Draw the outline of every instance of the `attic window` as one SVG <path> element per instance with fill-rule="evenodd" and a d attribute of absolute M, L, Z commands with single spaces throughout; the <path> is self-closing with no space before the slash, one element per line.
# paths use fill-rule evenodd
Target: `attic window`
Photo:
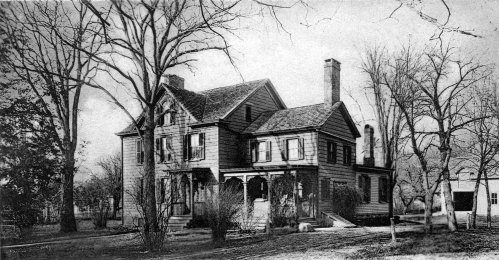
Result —
<path fill-rule="evenodd" d="M 252 120 L 252 116 L 251 114 L 252 110 L 251 105 L 247 104 L 245 108 L 245 116 L 246 122 L 251 122 Z"/>

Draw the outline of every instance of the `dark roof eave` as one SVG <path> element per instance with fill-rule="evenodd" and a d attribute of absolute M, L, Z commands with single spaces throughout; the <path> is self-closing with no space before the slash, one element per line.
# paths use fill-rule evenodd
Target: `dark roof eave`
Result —
<path fill-rule="evenodd" d="M 252 136 L 256 136 L 269 135 L 285 133 L 294 132 L 311 131 L 309 130 L 317 131 L 319 127 L 315 126 L 305 126 L 307 127 L 293 128 L 288 129 L 273 131 L 256 132 L 248 133 L 244 133 L 245 135 Z"/>
<path fill-rule="evenodd" d="M 360 164 L 354 164 L 353 167 L 355 171 L 362 172 L 379 173 L 390 174 L 390 169 L 382 167 L 374 166 L 368 166 Z"/>
<path fill-rule="evenodd" d="M 193 128 L 200 127 L 215 125 L 222 123 L 224 123 L 226 122 L 222 119 L 215 119 L 217 120 L 213 120 L 205 122 L 198 122 L 189 124 L 188 126 Z"/>
<path fill-rule="evenodd" d="M 289 170 L 310 169 L 316 169 L 319 167 L 316 165 L 276 165 L 272 166 L 256 166 L 244 168 L 234 168 L 220 169 L 219 171 L 222 173 L 235 173 L 245 172 L 266 171 L 276 171 Z"/>

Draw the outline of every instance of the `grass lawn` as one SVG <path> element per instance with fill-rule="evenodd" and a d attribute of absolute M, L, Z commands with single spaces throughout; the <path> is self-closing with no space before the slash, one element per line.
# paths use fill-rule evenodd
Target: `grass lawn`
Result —
<path fill-rule="evenodd" d="M 161 252 L 148 252 L 144 250 L 136 233 L 116 235 L 116 236 L 85 238 L 58 243 L 17 248 L 3 249 L 3 257 L 27 259 L 87 259 L 91 258 L 108 259 L 165 259 L 284 259 L 372 258 L 377 257 L 410 258 L 416 256 L 423 258 L 434 256 L 453 258 L 486 257 L 494 258 L 498 257 L 499 249 L 499 228 L 495 227 L 490 230 L 481 227 L 476 230 L 464 230 L 453 233 L 447 232 L 444 226 L 440 225 L 435 228 L 435 233 L 428 235 L 424 234 L 422 225 L 410 226 L 401 225 L 397 229 L 397 244 L 390 244 L 389 227 L 377 227 L 342 229 L 332 229 L 326 232 L 297 233 L 268 236 L 264 234 L 258 234 L 254 236 L 231 234 L 225 246 L 217 249 L 211 242 L 209 230 L 195 230 L 169 237 L 164 248 Z"/>
<path fill-rule="evenodd" d="M 101 229 L 95 229 L 91 220 L 77 220 L 77 224 L 78 232 L 72 233 L 63 233 L 59 232 L 60 227 L 59 224 L 38 225 L 26 230 L 22 230 L 20 239 L 9 239 L 2 241 L 1 245 L 5 246 L 17 244 L 24 244 L 53 241 L 58 240 L 81 238 L 85 237 L 94 236 L 110 235 L 115 234 L 123 233 L 130 230 L 121 227 L 121 220 L 108 220 L 107 224 L 107 228 Z"/>

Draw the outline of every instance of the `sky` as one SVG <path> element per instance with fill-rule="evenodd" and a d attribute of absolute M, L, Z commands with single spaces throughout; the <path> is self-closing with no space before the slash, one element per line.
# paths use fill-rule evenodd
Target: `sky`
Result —
<path fill-rule="evenodd" d="M 341 62 L 341 99 L 346 105 L 353 118 L 358 122 L 373 123 L 373 115 L 362 89 L 367 85 L 367 79 L 360 69 L 363 51 L 368 47 L 376 45 L 385 46 L 389 49 L 397 48 L 409 41 L 418 44 L 436 44 L 435 40 L 430 40 L 436 30 L 435 26 L 423 20 L 412 10 L 404 6 L 388 18 L 400 3 L 394 0 L 363 1 L 359 0 L 346 0 L 344 1 L 310 1 L 311 5 L 307 10 L 300 7 L 278 11 L 277 14 L 286 31 L 279 27 L 275 20 L 268 16 L 257 16 L 244 20 L 235 36 L 227 36 L 237 70 L 230 63 L 226 56 L 218 52 L 209 52 L 198 55 L 194 71 L 183 68 L 168 72 L 185 78 L 185 88 L 192 91 L 199 91 L 264 78 L 270 79 L 279 94 L 288 107 L 295 107 L 319 103 L 323 102 L 323 64 L 325 59 L 333 58 Z M 91 174 L 100 173 L 96 163 L 100 158 L 120 151 L 120 138 L 114 134 L 128 125 L 130 121 L 125 114 L 107 99 L 101 92 L 88 89 L 82 93 L 80 109 L 80 143 L 85 145 L 79 152 L 80 171 L 75 177 L 76 181 L 84 180 Z M 444 33 L 443 39 L 460 48 L 463 55 L 473 55 L 480 58 L 484 63 L 495 64 L 499 59 L 499 1 L 488 0 L 474 1 L 455 0 L 447 1 L 452 14 L 449 21 L 449 25 L 470 31 L 483 37 L 472 37 L 457 33 Z M 423 11 L 441 21 L 445 19 L 445 9 L 441 1 L 424 1 Z M 127 108 L 135 115 L 140 114 L 140 107 L 133 99 L 126 95 L 120 95 Z M 362 139 L 357 139 L 358 144 L 362 144 Z M 115 84 L 109 80 L 110 85 Z"/>

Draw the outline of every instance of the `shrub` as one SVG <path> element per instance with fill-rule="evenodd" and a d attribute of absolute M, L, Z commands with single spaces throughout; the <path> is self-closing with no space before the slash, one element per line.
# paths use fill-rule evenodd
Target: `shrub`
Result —
<path fill-rule="evenodd" d="M 205 213 L 208 226 L 211 228 L 213 241 L 218 245 L 225 242 L 227 231 L 231 228 L 237 226 L 235 223 L 242 211 L 243 205 L 243 200 L 244 196 L 243 193 L 233 186 L 221 184 L 218 192 L 213 192 L 207 199 Z"/>
<path fill-rule="evenodd" d="M 286 226 L 291 225 L 295 222 L 296 218 L 296 210 L 293 197 L 294 181 L 294 177 L 288 173 L 284 175 L 275 179 L 272 186 L 271 195 L 271 211 L 272 223 L 273 227 L 282 227 Z"/>
<path fill-rule="evenodd" d="M 362 196 L 361 192 L 354 188 L 347 185 L 339 185 L 334 187 L 332 194 L 332 206 L 333 212 L 350 221 L 354 221 L 355 212 L 355 208 L 360 204 L 362 200 Z"/>

